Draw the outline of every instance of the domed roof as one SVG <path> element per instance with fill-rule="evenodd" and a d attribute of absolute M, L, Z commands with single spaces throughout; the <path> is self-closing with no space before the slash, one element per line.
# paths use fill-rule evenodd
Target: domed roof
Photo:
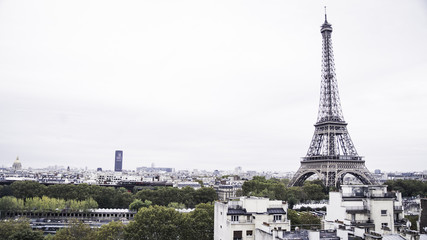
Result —
<path fill-rule="evenodd" d="M 16 170 L 20 170 L 22 169 L 22 165 L 19 159 L 19 157 L 17 157 L 12 166 L 13 169 Z"/>

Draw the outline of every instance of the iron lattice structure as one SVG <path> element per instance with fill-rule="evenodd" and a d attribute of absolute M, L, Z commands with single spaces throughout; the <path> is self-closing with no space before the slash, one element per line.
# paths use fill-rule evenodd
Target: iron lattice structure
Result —
<path fill-rule="evenodd" d="M 301 186 L 307 178 L 313 175 L 317 175 L 323 182 L 327 186 L 339 186 L 343 181 L 344 175 L 351 174 L 358 178 L 364 184 L 372 185 L 377 183 L 372 175 L 365 166 L 365 162 L 362 157 L 358 155 L 349 134 L 347 130 L 347 124 L 344 119 L 340 101 L 337 81 L 335 71 L 331 37 L 332 29 L 332 25 L 328 23 L 325 14 L 325 21 L 321 28 L 321 32 L 323 40 L 322 53 L 322 72 L 320 98 L 318 117 L 315 125 L 315 131 L 306 156 L 302 158 L 300 167 L 289 184 L 289 186 Z"/>

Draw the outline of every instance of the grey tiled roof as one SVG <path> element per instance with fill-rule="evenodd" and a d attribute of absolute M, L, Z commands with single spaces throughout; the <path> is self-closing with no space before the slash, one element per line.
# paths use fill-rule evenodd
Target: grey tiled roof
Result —
<path fill-rule="evenodd" d="M 246 215 L 248 214 L 245 209 L 228 209 L 227 215 Z"/>
<path fill-rule="evenodd" d="M 269 214 L 286 214 L 285 210 L 282 208 L 267 208 L 268 215 Z"/>

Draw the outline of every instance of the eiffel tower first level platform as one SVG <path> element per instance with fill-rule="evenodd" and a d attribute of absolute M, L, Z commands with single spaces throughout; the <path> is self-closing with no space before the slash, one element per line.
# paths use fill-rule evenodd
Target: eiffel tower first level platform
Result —
<path fill-rule="evenodd" d="M 301 165 L 297 172 L 294 176 L 289 186 L 302 186 L 305 180 L 311 176 L 314 175 L 321 179 L 326 186 L 338 186 L 342 184 L 344 176 L 347 174 L 351 174 L 361 181 L 363 184 L 368 185 L 376 184 L 376 181 L 366 167 L 363 160 L 349 160 L 344 157 L 340 160 L 338 156 L 337 159 L 323 159 L 319 158 L 315 160 L 306 160 L 301 161 Z"/>
<path fill-rule="evenodd" d="M 289 184 L 289 186 L 300 186 L 311 176 L 316 176 L 324 182 L 325 186 L 338 186 L 342 184 L 345 175 L 350 174 L 354 176 L 364 184 L 370 185 L 377 184 L 375 179 L 365 166 L 365 162 L 361 156 L 359 156 L 347 130 L 347 124 L 344 119 L 340 101 L 334 63 L 331 35 L 332 31 L 332 25 L 327 22 L 326 13 L 325 16 L 325 21 L 321 28 L 321 32 L 323 41 L 322 48 L 322 71 L 320 97 L 318 116 L 313 137 L 306 156 L 302 158 L 301 165 Z"/>

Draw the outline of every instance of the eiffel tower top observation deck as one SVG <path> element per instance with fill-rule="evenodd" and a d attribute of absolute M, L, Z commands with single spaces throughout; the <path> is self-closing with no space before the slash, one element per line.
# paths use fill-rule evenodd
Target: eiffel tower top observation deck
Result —
<path fill-rule="evenodd" d="M 315 125 L 315 131 L 306 156 L 302 158 L 301 166 L 289 184 L 291 186 L 295 186 L 302 185 L 305 180 L 312 175 L 316 175 L 323 181 L 326 186 L 338 186 L 342 183 L 344 176 L 349 173 L 355 176 L 364 184 L 376 184 L 376 181 L 365 166 L 363 158 L 359 156 L 347 130 L 347 124 L 344 119 L 341 106 L 335 70 L 333 53 L 331 36 L 332 30 L 332 25 L 328 23 L 326 13 L 325 20 L 321 27 L 321 31 L 323 41 L 322 50 L 322 67 L 321 86 L 319 108 L 317 121 Z"/>

